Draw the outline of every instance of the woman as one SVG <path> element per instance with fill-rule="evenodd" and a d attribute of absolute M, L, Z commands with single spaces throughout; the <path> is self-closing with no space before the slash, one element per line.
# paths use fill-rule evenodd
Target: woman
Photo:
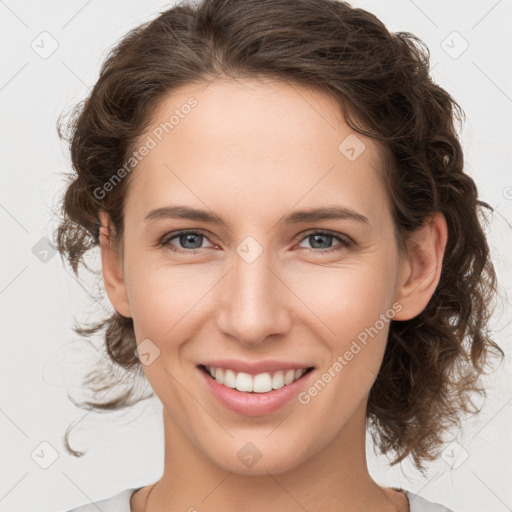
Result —
<path fill-rule="evenodd" d="M 163 476 L 151 486 L 128 489 L 110 498 L 75 510 L 116 510 L 125 512 L 262 510 L 449 511 L 405 489 L 379 486 L 368 473 L 365 450 L 366 428 L 383 453 L 394 454 L 394 465 L 409 456 L 420 470 L 440 454 L 444 433 L 475 407 L 470 397 L 484 392 L 478 381 L 490 354 L 503 355 L 485 331 L 496 278 L 479 217 L 481 203 L 474 182 L 464 171 L 462 150 L 454 128 L 461 108 L 428 74 L 428 51 L 412 34 L 391 34 L 374 15 L 334 0 L 204 0 L 198 4 L 182 3 L 129 33 L 110 54 L 87 101 L 78 107 L 68 128 L 74 175 L 63 200 L 63 219 L 56 234 L 59 250 L 76 272 L 86 250 L 100 245 L 104 287 L 116 313 L 81 333 L 90 335 L 104 328 L 106 352 L 113 363 L 148 381 L 163 406 L 165 457 Z M 133 404 L 131 391 L 96 408 L 115 409 Z"/>

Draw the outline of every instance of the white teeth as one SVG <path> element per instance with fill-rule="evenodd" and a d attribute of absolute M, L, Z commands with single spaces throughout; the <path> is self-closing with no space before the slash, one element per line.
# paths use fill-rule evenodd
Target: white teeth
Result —
<path fill-rule="evenodd" d="M 227 369 L 225 372 L 224 377 L 224 385 L 230 388 L 235 388 L 236 382 L 236 374 L 231 370 Z"/>
<path fill-rule="evenodd" d="M 284 384 L 287 385 L 294 381 L 295 375 L 295 371 L 293 370 L 288 370 L 284 376 Z"/>
<path fill-rule="evenodd" d="M 272 388 L 274 389 L 278 389 L 282 388 L 285 384 L 284 383 L 284 376 L 283 371 L 277 371 L 274 375 L 272 379 Z"/>
<path fill-rule="evenodd" d="M 297 369 L 296 371 L 295 369 L 294 380 L 296 380 L 302 376 L 306 370 L 307 369 Z"/>
<path fill-rule="evenodd" d="M 218 368 L 215 370 L 215 374 L 214 377 L 219 383 L 223 384 L 224 382 L 224 374 L 222 369 Z"/>
<path fill-rule="evenodd" d="M 269 373 L 257 374 L 259 375 L 254 376 L 253 381 L 253 392 L 263 393 L 271 391 L 273 389 L 272 384 L 272 380 Z"/>
<path fill-rule="evenodd" d="M 237 374 L 235 386 L 237 390 L 247 392 L 252 392 L 253 390 L 253 380 L 250 374 L 249 374 L 241 372 Z"/>
<path fill-rule="evenodd" d="M 246 392 L 266 393 L 275 389 L 279 389 L 290 384 L 301 377 L 306 372 L 306 368 L 298 369 L 294 370 L 292 369 L 284 371 L 282 370 L 277 371 L 272 375 L 268 372 L 263 373 L 253 376 L 244 372 L 235 373 L 232 369 L 228 369 L 214 368 L 206 366 L 207 370 L 216 381 L 228 387 L 239 391 Z"/>

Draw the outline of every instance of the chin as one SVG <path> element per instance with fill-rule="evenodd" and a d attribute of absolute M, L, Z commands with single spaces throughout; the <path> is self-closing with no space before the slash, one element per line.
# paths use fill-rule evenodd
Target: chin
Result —
<path fill-rule="evenodd" d="M 219 451 L 214 453 L 209 453 L 209 458 L 219 467 L 225 470 L 236 474 L 258 476 L 268 476 L 268 473 L 273 474 L 279 474 L 292 470 L 303 462 L 308 458 L 308 454 L 301 452 L 299 446 L 290 444 L 286 446 L 284 443 L 279 443 L 276 447 L 276 440 L 267 439 L 253 442 L 247 441 L 243 442 L 237 441 L 233 442 L 233 446 L 218 446 Z M 304 449 L 304 445 L 300 448 Z"/>

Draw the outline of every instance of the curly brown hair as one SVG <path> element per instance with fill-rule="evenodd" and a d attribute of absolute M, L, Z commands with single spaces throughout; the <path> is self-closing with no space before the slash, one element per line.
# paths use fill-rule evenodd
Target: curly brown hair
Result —
<path fill-rule="evenodd" d="M 375 140 L 383 148 L 385 181 L 392 204 L 395 229 L 401 247 L 432 213 L 441 212 L 446 218 L 449 233 L 439 284 L 426 308 L 412 320 L 391 322 L 384 359 L 368 398 L 367 424 L 375 443 L 383 453 L 394 452 L 393 466 L 411 454 L 416 468 L 423 470 L 423 461 L 437 458 L 445 431 L 455 425 L 459 428 L 461 415 L 480 411 L 472 400 L 474 394 L 487 395 L 480 379 L 492 355 L 505 356 L 502 350 L 491 338 L 487 325 L 496 300 L 496 278 L 486 239 L 482 206 L 493 210 L 478 198 L 475 183 L 464 171 L 463 154 L 455 125 L 462 122 L 465 114 L 452 97 L 429 77 L 429 50 L 419 38 L 407 32 L 390 33 L 376 15 L 336 0 L 203 0 L 198 3 L 182 2 L 163 12 L 154 19 L 130 31 L 110 52 L 88 97 L 73 108 L 64 133 L 61 117 L 57 124 L 59 136 L 69 143 L 73 169 L 62 203 L 62 218 L 55 234 L 57 248 L 76 274 L 86 252 L 99 244 L 99 209 L 110 214 L 118 244 L 123 238 L 123 204 L 131 177 L 130 173 L 106 194 L 97 194 L 131 156 L 138 138 L 146 129 L 160 101 L 179 86 L 204 82 L 221 77 L 231 79 L 267 77 L 310 88 L 334 98 L 351 129 Z M 141 363 L 134 352 L 136 345 L 132 320 L 116 312 L 96 324 L 73 327 L 78 334 L 88 337 L 103 329 L 109 363 L 135 377 L 142 377 Z M 86 401 L 78 406 L 99 411 L 121 409 L 147 397 L 137 397 L 133 386 L 109 401 Z M 96 392 L 110 388 L 113 368 L 93 369 L 84 384 Z M 76 457 L 83 454 L 70 449 L 67 431 L 65 437 L 65 448 Z"/>

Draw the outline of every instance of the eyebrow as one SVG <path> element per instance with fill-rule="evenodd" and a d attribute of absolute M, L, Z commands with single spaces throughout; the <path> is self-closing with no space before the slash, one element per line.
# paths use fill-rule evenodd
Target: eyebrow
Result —
<path fill-rule="evenodd" d="M 353 210 L 347 208 L 336 206 L 326 206 L 326 207 L 297 210 L 281 218 L 280 222 L 288 225 L 302 223 L 334 219 L 346 219 L 355 220 L 360 222 L 369 223 L 369 219 L 363 215 Z M 145 221 L 156 219 L 185 219 L 203 222 L 220 226 L 228 227 L 227 223 L 220 217 L 214 213 L 206 210 L 202 210 L 185 206 L 167 206 L 155 209 L 149 212 L 144 218 Z"/>

